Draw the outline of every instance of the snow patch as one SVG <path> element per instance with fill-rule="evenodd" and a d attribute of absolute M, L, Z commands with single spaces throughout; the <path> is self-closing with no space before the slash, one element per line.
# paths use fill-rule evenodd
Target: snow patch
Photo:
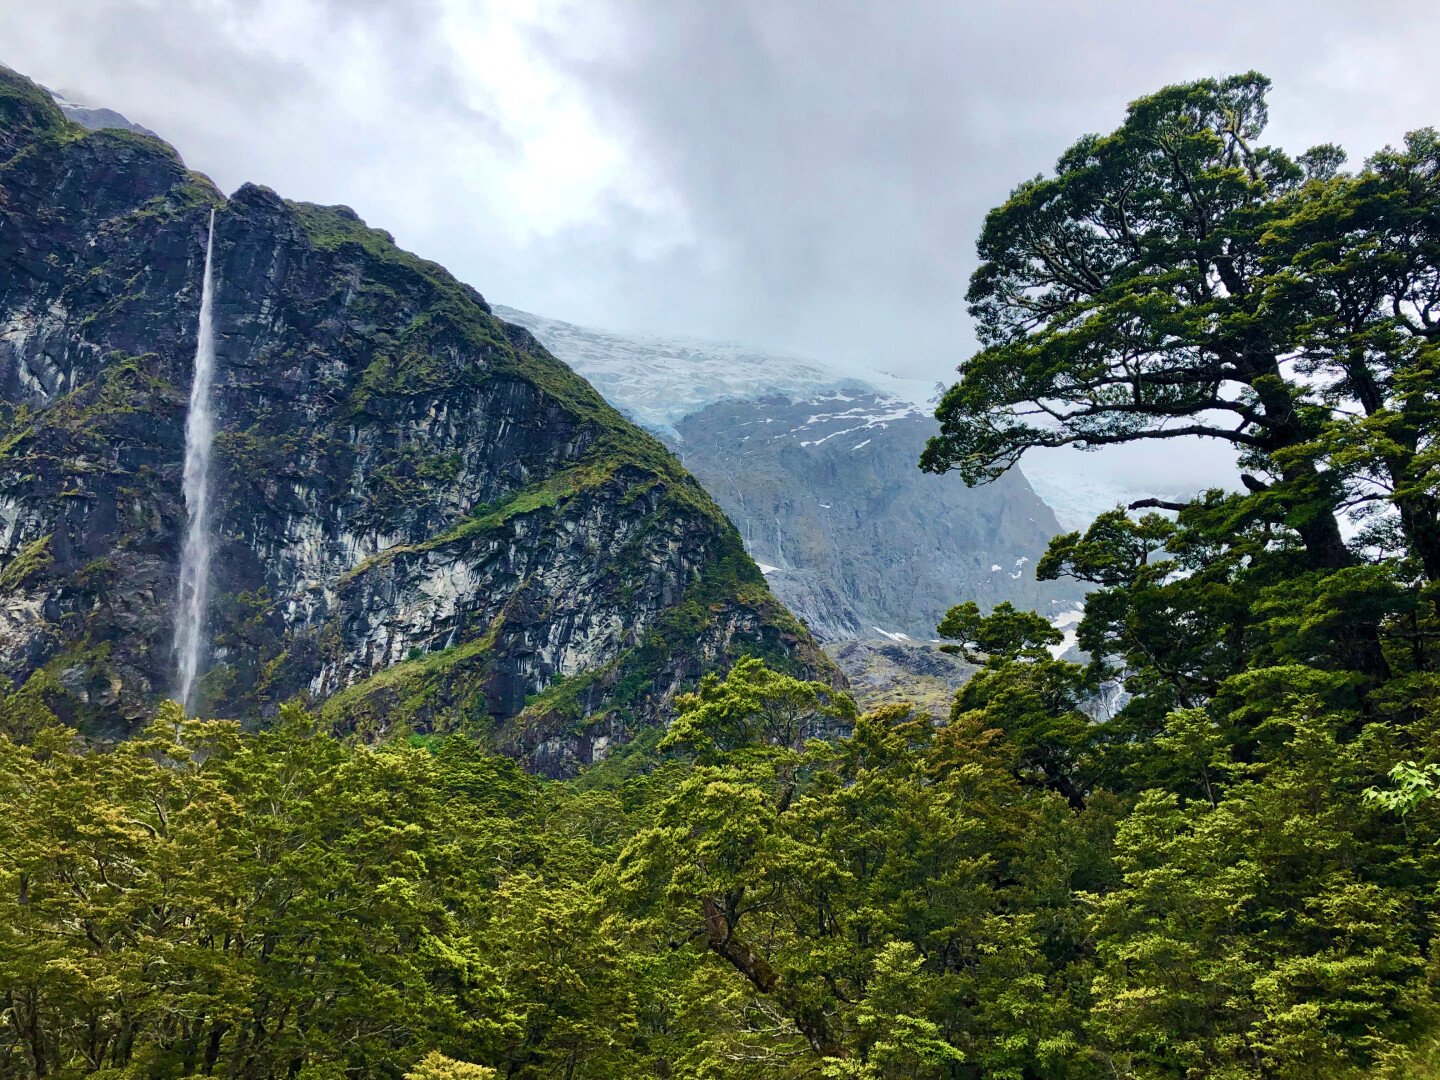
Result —
<path fill-rule="evenodd" d="M 754 400 L 778 395 L 793 402 L 814 400 L 850 404 L 860 395 L 882 398 L 880 412 L 860 408 L 847 410 L 866 427 L 933 411 L 934 386 L 925 381 L 901 379 L 887 373 L 857 367 L 850 370 L 806 358 L 763 351 L 733 342 L 714 342 L 695 338 L 624 335 L 547 318 L 497 304 L 492 310 L 500 318 L 530 330 L 550 352 L 590 381 L 606 398 L 644 426 L 677 439 L 676 423 L 709 405 L 726 400 Z M 811 422 L 817 423 L 843 413 L 816 413 Z"/>
<path fill-rule="evenodd" d="M 1071 610 L 1063 612 L 1049 620 L 1053 627 L 1063 632 L 1062 642 L 1049 646 L 1049 650 L 1054 658 L 1058 660 L 1075 647 L 1078 640 L 1078 625 L 1084 616 L 1083 605 L 1078 605 Z"/>
<path fill-rule="evenodd" d="M 877 626 L 871 628 L 887 639 L 898 642 L 903 642 L 911 640 L 908 635 L 900 632 L 893 632 L 887 631 Z"/>

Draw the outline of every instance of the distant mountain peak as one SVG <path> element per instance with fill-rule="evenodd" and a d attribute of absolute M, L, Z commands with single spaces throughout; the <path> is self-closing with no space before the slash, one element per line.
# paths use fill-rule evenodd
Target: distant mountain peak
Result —
<path fill-rule="evenodd" d="M 525 327 L 631 418 L 659 433 L 679 449 L 682 461 L 727 512 L 775 593 L 825 641 L 880 637 L 892 642 L 927 639 L 949 605 L 970 598 L 988 605 L 1007 599 L 1027 606 L 1068 608 L 1076 598 L 1066 587 L 1035 581 L 1024 569 L 1038 560 L 1059 524 L 1017 471 L 993 484 L 969 490 L 958 477 L 925 475 L 916 467 L 926 439 L 937 431 L 932 399 L 945 387 L 874 371 L 839 370 L 809 359 L 768 353 L 736 344 L 614 333 L 494 305 L 495 315 Z M 1002 563 L 1011 570 L 998 575 L 987 568 Z"/>
<path fill-rule="evenodd" d="M 49 93 L 66 117 L 90 130 L 121 129 L 152 137 L 160 138 L 155 132 L 130 120 L 121 114 L 111 109 L 87 105 L 72 99 L 67 95 L 48 87 L 42 87 Z"/>
<path fill-rule="evenodd" d="M 927 381 L 902 379 L 886 372 L 840 368 L 809 358 L 770 352 L 742 344 L 679 336 L 629 335 L 587 327 L 496 304 L 492 308 L 499 318 L 526 327 L 597 387 L 607 398 L 641 424 L 679 442 L 679 421 L 721 401 L 778 398 L 791 402 L 852 394 L 893 402 L 929 414 L 933 389 Z"/>

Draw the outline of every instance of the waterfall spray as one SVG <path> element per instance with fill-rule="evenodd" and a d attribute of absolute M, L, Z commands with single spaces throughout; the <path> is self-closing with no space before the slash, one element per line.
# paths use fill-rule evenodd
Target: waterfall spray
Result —
<path fill-rule="evenodd" d="M 183 481 L 187 520 L 181 561 L 174 644 L 178 669 L 178 700 L 189 712 L 200 661 L 202 633 L 205 619 L 211 551 L 209 467 L 215 425 L 211 400 L 215 361 L 215 347 L 212 320 L 212 261 L 215 213 L 212 208 L 208 234 L 193 377 L 185 431 L 186 436 Z"/>

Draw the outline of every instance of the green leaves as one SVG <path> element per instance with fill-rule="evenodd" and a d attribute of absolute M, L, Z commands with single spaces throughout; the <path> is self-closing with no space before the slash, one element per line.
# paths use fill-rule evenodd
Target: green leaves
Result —
<path fill-rule="evenodd" d="M 1067 830 L 1051 831 L 1054 796 L 1027 790 L 1010 778 L 1002 757 L 966 739 L 964 722 L 942 732 L 898 704 L 855 718 L 852 738 L 785 746 L 767 741 L 761 727 L 752 728 L 758 744 L 698 748 L 693 769 L 669 779 L 641 831 L 623 848 L 613 882 L 617 897 L 639 926 L 673 944 L 694 942 L 779 1015 L 823 1063 L 824 1075 L 848 1077 L 949 1077 L 961 1066 L 997 1076 L 1025 1076 L 1042 1061 L 1074 1061 L 1076 1015 L 1055 999 L 1045 952 L 1071 950 L 1070 924 L 1047 906 L 1068 894 L 1062 882 L 1086 843 Z M 773 1059 L 755 1075 L 790 1075 Z M 748 671 L 745 686 L 764 683 L 758 671 Z M 691 701 L 681 720 L 705 710 Z"/>
<path fill-rule="evenodd" d="M 1388 774 L 1392 786 L 1382 789 L 1373 786 L 1366 789 L 1364 795 L 1367 800 L 1403 818 L 1424 801 L 1440 798 L 1440 765 L 1432 763 L 1422 767 L 1410 760 L 1395 765 Z"/>
<path fill-rule="evenodd" d="M 591 1040 L 585 1012 L 625 1015 L 585 983 L 611 965 L 593 902 L 570 876 L 557 885 L 538 857 L 543 823 L 535 783 L 451 740 L 453 763 L 424 749 L 348 747 L 315 731 L 312 718 L 288 708 L 274 728 L 242 739 L 234 723 L 191 720 L 169 705 L 141 735 L 106 753 L 88 752 L 46 718 L 25 726 L 29 747 L 0 735 L 0 994 L 20 1004 L 0 1049 L 0 1070 L 12 1075 L 104 1069 L 145 1077 L 283 1075 L 297 1060 L 316 1075 L 386 1069 L 412 1061 L 427 1044 L 501 1060 L 547 1038 L 569 1051 Z M 556 863 L 584 881 L 595 862 L 562 854 L 575 841 L 558 834 L 549 848 Z"/>
<path fill-rule="evenodd" d="M 1090 1047 L 1109 1076 L 1276 1078 L 1398 1074 L 1425 1052 L 1400 1049 L 1435 1026 L 1433 980 L 1437 799 L 1435 686 L 1440 536 L 1437 382 L 1440 328 L 1440 138 L 1426 128 L 1346 174 L 1340 150 L 1323 145 L 1293 159 L 1261 144 L 1269 81 L 1253 74 L 1166 88 L 1134 103 L 1117 131 L 1080 138 L 1048 176 L 1025 182 L 987 218 L 968 297 L 982 344 L 936 409 L 942 427 L 920 461 L 927 471 L 958 470 L 968 484 L 992 481 L 1034 447 L 1102 445 L 1194 435 L 1225 440 L 1241 454 L 1244 492 L 1211 491 L 1182 504 L 1141 500 L 1175 517 L 1115 510 L 1054 541 L 1036 573 L 1093 584 L 1077 634 L 1086 669 L 1050 659 L 1043 619 L 957 605 L 940 628 L 984 668 L 958 693 L 944 741 L 998 761 L 1027 789 L 1063 793 L 1078 818 L 1110 805 L 1119 828 L 1086 897 L 1071 896 L 1036 917 L 1083 922 L 1086 947 L 1057 966 L 1080 986 L 1081 1039 L 1053 1033 L 1034 1045 L 1063 1047 L 1063 1069 L 1082 1070 Z M 981 996 L 991 1009 L 1010 998 L 998 989 Z"/>
<path fill-rule="evenodd" d="M 1408 763 L 1379 779 L 1428 728 L 1368 723 L 1324 703 L 1348 677 L 1303 666 L 1250 668 L 1207 705 L 1169 710 L 1145 737 L 1083 713 L 1084 669 L 1023 648 L 1033 620 L 1003 611 L 977 638 L 995 648 L 942 727 L 900 703 L 852 719 L 853 735 L 828 742 L 773 734 L 854 713 L 833 694 L 749 664 L 684 704 L 692 733 L 610 790 L 601 783 L 543 784 L 455 736 L 363 748 L 317 733 L 312 718 L 289 708 L 272 730 L 248 735 L 168 709 L 138 738 L 104 754 L 87 750 L 21 691 L 0 697 L 0 713 L 27 742 L 0 736 L 0 1065 L 10 1075 L 250 1076 L 371 1074 L 424 1077 L 507 1075 L 924 1078 L 967 1076 L 1092 1080 L 1107 1076 L 1343 1077 L 1391 1059 L 1426 1031 L 1434 1006 L 1426 959 L 1440 859 L 1440 773 Z M 1419 679 L 1387 705 L 1397 716 L 1425 706 L 1434 684 Z"/>
<path fill-rule="evenodd" d="M 405 1074 L 405 1080 L 494 1080 L 497 1074 L 494 1069 L 448 1058 L 437 1051 L 432 1051 L 416 1064 L 413 1069 Z"/>
<path fill-rule="evenodd" d="M 1424 1017 L 1416 1009 L 1426 961 L 1414 933 L 1429 906 L 1421 895 L 1399 886 L 1389 854 L 1394 837 L 1375 831 L 1358 804 L 1358 779 L 1365 774 L 1362 746 L 1339 744 L 1331 724 L 1300 705 L 1286 716 L 1292 737 L 1258 776 L 1232 784 L 1215 806 L 1157 791 L 1145 793 L 1117 837 L 1117 859 L 1124 873 L 1123 887 L 1095 899 L 1099 955 L 1097 1029 L 1125 1048 L 1121 1060 L 1138 1075 L 1162 1075 L 1175 1066 L 1219 1071 L 1222 1062 L 1237 1076 L 1337 1076 L 1378 1059 L 1384 1046 L 1407 1039 Z"/>
<path fill-rule="evenodd" d="M 756 744 L 797 749 L 806 738 L 847 730 L 856 713 L 854 701 L 835 688 L 819 682 L 805 682 L 772 670 L 754 657 L 739 658 L 723 680 L 713 674 L 705 677 L 694 693 L 680 696 L 675 703 L 676 717 L 659 748 L 683 748 L 707 761 L 722 752 Z"/>
<path fill-rule="evenodd" d="M 1428 580 L 1440 578 L 1440 510 L 1431 458 L 1435 440 L 1435 351 L 1440 332 L 1440 143 L 1432 129 L 1413 132 L 1402 149 L 1386 149 L 1353 175 L 1339 171 L 1344 155 L 1333 146 L 1316 147 L 1296 159 L 1256 143 L 1266 124 L 1268 79 L 1252 74 L 1169 87 L 1131 104 L 1124 124 L 1109 135 L 1086 135 L 1061 157 L 1053 176 L 1026 181 L 987 218 L 968 297 L 982 344 L 936 409 L 942 432 L 927 445 L 920 466 L 929 471 L 957 470 L 971 484 L 993 481 L 1033 447 L 1096 446 L 1197 435 L 1230 443 L 1271 480 L 1251 507 L 1299 539 L 1318 568 L 1337 569 L 1357 561 L 1337 527 L 1337 514 L 1384 505 L 1397 511 L 1399 543 L 1386 554 L 1415 560 Z M 1382 674 L 1377 649 L 1360 656 L 1374 677 Z"/>
<path fill-rule="evenodd" d="M 989 615 L 981 615 L 978 605 L 971 600 L 948 610 L 937 630 L 942 637 L 957 640 L 960 654 L 972 662 L 1001 662 L 1024 657 L 1030 659 L 1047 657 L 1049 647 L 1060 644 L 1064 635 L 1035 613 L 1020 611 L 1007 601 L 998 604 Z"/>

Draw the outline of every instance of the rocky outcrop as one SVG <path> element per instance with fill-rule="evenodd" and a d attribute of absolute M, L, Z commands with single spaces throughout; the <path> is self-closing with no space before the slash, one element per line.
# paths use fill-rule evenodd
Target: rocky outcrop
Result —
<path fill-rule="evenodd" d="M 938 720 L 948 720 L 955 693 L 976 671 L 977 667 L 931 643 L 880 639 L 844 641 L 827 646 L 827 651 L 846 675 L 857 704 L 863 709 L 901 701 L 912 703 L 921 711 Z"/>
<path fill-rule="evenodd" d="M 704 669 L 752 652 L 811 677 L 839 678 L 804 630 L 773 598 L 726 517 L 658 441 L 632 426 L 526 331 L 497 319 L 479 293 L 396 246 L 345 208 L 292 203 L 251 184 L 226 198 L 159 140 L 125 130 L 88 131 L 70 122 L 34 84 L 0 71 L 0 670 L 14 679 L 40 678 L 68 716 L 97 733 L 122 734 L 171 688 L 170 634 L 183 510 L 179 472 L 207 222 L 214 209 L 218 529 L 210 633 L 213 662 L 201 685 L 205 713 L 259 718 L 295 696 L 316 704 L 335 724 L 362 729 L 464 727 L 559 774 L 662 716 L 670 698 Z"/>

